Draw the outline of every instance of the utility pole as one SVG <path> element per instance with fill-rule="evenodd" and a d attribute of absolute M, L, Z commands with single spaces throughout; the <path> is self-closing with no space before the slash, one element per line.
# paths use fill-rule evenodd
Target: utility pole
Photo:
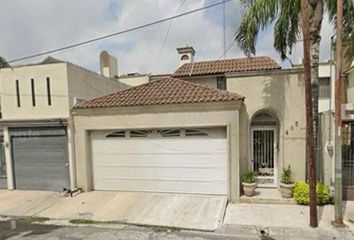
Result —
<path fill-rule="evenodd" d="M 306 156 L 308 165 L 307 170 L 308 168 L 309 194 L 310 220 L 310 227 L 318 227 L 317 210 L 316 183 L 316 160 L 315 158 L 313 120 L 312 98 L 311 81 L 310 42 L 309 18 L 308 11 L 308 0 L 301 0 L 302 31 L 303 35 L 303 56 L 304 74 L 305 90 L 306 112 Z"/>
<path fill-rule="evenodd" d="M 226 59 L 226 50 L 227 52 L 226 47 L 226 7 L 225 0 L 223 2 L 223 58 Z"/>
<path fill-rule="evenodd" d="M 342 29 L 343 7 L 343 0 L 337 0 L 336 39 L 336 68 L 335 91 L 335 218 L 333 222 L 334 226 L 343 226 L 342 205 L 342 140 L 341 136 L 342 132 L 342 72 Z"/>

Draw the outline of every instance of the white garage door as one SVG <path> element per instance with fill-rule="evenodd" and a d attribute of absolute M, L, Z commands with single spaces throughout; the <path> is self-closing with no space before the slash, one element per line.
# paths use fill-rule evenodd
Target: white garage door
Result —
<path fill-rule="evenodd" d="M 228 165 L 226 132 L 224 128 L 214 128 L 212 129 L 181 129 L 159 130 L 101 131 L 91 132 L 91 138 L 92 142 L 93 176 L 94 189 L 101 190 L 140 191 L 186 193 L 215 194 L 228 195 Z"/>

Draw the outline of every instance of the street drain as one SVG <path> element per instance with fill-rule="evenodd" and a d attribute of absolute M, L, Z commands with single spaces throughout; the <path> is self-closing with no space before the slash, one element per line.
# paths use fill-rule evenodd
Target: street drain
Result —
<path fill-rule="evenodd" d="M 259 231 L 260 239 L 263 240 L 276 240 L 270 236 L 269 230 L 264 229 L 260 229 Z"/>

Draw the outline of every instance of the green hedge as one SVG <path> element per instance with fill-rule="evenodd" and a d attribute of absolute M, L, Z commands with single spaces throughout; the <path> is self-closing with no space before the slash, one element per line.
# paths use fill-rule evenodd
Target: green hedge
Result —
<path fill-rule="evenodd" d="M 304 205 L 308 205 L 309 203 L 309 184 L 303 181 L 299 181 L 297 182 L 296 182 L 293 195 L 295 200 L 298 204 Z M 316 186 L 317 198 L 317 204 L 319 205 L 323 205 L 329 203 L 330 199 L 330 193 L 329 189 L 325 184 L 318 182 Z"/>

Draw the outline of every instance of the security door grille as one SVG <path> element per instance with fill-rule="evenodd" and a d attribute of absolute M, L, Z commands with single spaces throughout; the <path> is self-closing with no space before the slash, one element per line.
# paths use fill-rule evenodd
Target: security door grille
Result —
<path fill-rule="evenodd" d="M 257 176 L 257 181 L 259 186 L 269 187 L 273 187 L 276 183 L 275 178 L 275 148 L 276 144 L 275 133 L 275 129 L 269 128 L 254 128 L 252 131 L 252 136 L 253 142 L 252 140 L 253 158 L 253 168 Z"/>

